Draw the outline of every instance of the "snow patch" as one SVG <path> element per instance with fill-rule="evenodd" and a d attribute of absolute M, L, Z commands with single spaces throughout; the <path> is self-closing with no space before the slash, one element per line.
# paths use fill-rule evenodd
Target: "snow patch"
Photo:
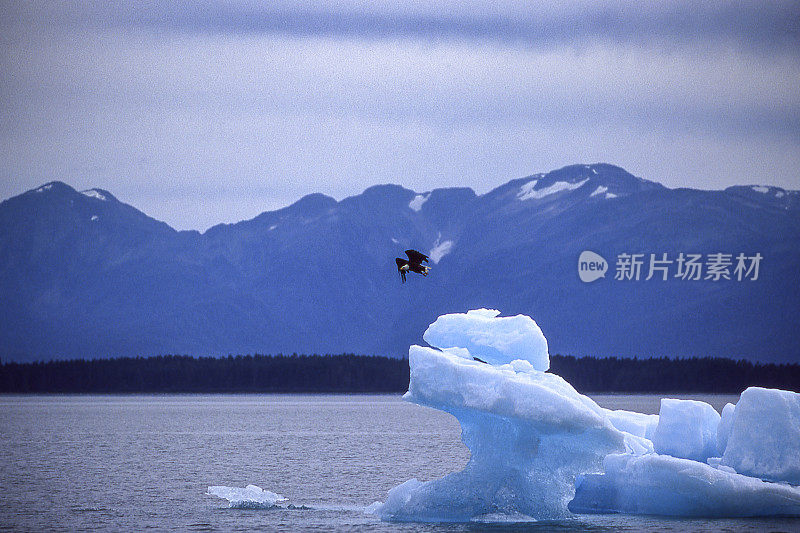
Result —
<path fill-rule="evenodd" d="M 89 189 L 91 190 L 82 191 L 81 193 L 86 196 L 88 197 L 97 199 L 103 201 L 107 201 L 107 198 L 101 193 L 95 189 Z"/>
<path fill-rule="evenodd" d="M 533 190 L 539 181 L 535 179 L 522 185 L 519 190 L 517 194 L 517 198 L 524 201 Z"/>
<path fill-rule="evenodd" d="M 429 199 L 430 193 L 424 195 L 417 195 L 412 199 L 408 205 L 410 209 L 416 212 L 420 211 L 424 203 Z"/>
<path fill-rule="evenodd" d="M 41 193 L 51 189 L 53 185 L 54 184 L 49 184 L 41 186 L 37 189 L 36 190 L 37 193 Z"/>
<path fill-rule="evenodd" d="M 782 191 L 777 191 L 775 195 L 777 198 L 781 198 L 785 196 L 785 193 Z"/>
<path fill-rule="evenodd" d="M 453 241 L 446 240 L 440 243 L 441 235 L 439 232 L 437 239 L 428 255 L 434 264 L 439 264 L 438 263 L 444 256 L 450 252 L 453 246 Z"/>
<path fill-rule="evenodd" d="M 96 215 L 94 215 L 91 217 L 91 221 L 93 221 L 93 222 L 98 220 L 100 218 Z"/>
<path fill-rule="evenodd" d="M 399 244 L 399 240 L 395 239 L 397 238 L 392 237 L 391 240 L 394 244 Z"/>
<path fill-rule="evenodd" d="M 610 199 L 618 197 L 618 195 L 613 193 L 609 193 L 611 192 L 607 193 L 606 192 L 605 199 Z"/>
<path fill-rule="evenodd" d="M 608 187 L 604 186 L 598 186 L 590 195 L 590 197 L 592 197 L 606 193 L 608 191 Z"/>
<path fill-rule="evenodd" d="M 278 225 L 276 224 L 272 224 L 274 225 L 269 226 L 268 231 L 272 231 L 276 229 Z"/>
<path fill-rule="evenodd" d="M 769 187 L 763 186 L 751 186 L 752 190 L 760 193 L 765 194 L 769 192 Z"/>
<path fill-rule="evenodd" d="M 539 190 L 535 190 L 532 188 L 526 193 L 518 196 L 519 200 L 540 199 L 556 193 L 575 190 L 579 188 L 589 181 L 588 178 L 576 183 L 565 182 L 563 181 L 556 182 L 549 186 Z"/>

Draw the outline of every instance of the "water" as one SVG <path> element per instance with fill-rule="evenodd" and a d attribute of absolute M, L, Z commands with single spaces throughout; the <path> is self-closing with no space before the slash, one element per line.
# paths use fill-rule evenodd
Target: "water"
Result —
<path fill-rule="evenodd" d="M 448 414 L 402 402 L 399 396 L 269 395 L 146 395 L 138 396 L 0 396 L 0 530 L 31 531 L 115 530 L 120 531 L 165 530 L 226 531 L 249 530 L 307 531 L 320 530 L 391 531 L 577 530 L 730 531 L 800 531 L 800 519 L 690 520 L 618 515 L 586 515 L 563 521 L 528 524 L 390 524 L 363 513 L 364 506 L 385 498 L 387 490 L 412 477 L 428 481 L 464 467 L 469 451 L 460 443 L 458 422 Z M 204 494 L 209 485 L 243 486 L 254 484 L 288 497 L 298 509 L 243 510 L 226 508 L 227 502 Z M 603 395 L 594 397 L 604 406 L 651 412 L 658 411 L 658 396 Z M 736 396 L 694 396 L 720 408 Z"/>

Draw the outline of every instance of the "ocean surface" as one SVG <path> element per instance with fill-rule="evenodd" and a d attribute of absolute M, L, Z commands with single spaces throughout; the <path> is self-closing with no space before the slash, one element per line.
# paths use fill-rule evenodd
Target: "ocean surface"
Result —
<path fill-rule="evenodd" d="M 459 439 L 459 424 L 450 415 L 404 402 L 396 395 L 122 395 L 118 396 L 0 396 L 0 531 L 162 530 L 199 531 L 525 531 L 800 531 L 799 519 L 680 519 L 618 515 L 579 515 L 569 520 L 510 524 L 448 524 L 386 523 L 364 512 L 365 505 L 384 500 L 388 490 L 410 478 L 429 480 L 463 468 L 469 452 Z M 258 510 L 229 509 L 227 501 L 205 494 L 209 485 L 244 487 L 250 483 L 289 498 L 284 507 Z M 660 395 L 594 395 L 602 406 L 657 413 Z M 719 409 L 737 396 L 699 395 L 679 397 L 702 399 Z"/>

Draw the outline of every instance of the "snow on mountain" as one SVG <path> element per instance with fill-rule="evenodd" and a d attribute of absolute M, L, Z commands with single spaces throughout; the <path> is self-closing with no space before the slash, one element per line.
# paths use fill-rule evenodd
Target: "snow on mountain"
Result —
<path fill-rule="evenodd" d="M 409 202 L 408 207 L 414 211 L 419 212 L 422 208 L 423 204 L 429 199 L 430 194 L 422 195 L 423 194 L 418 194 Z"/>
<path fill-rule="evenodd" d="M 589 181 L 588 177 L 587 179 L 574 183 L 563 181 L 558 181 L 541 189 L 535 189 L 536 183 L 532 183 L 529 189 L 523 192 L 521 188 L 518 198 L 523 201 L 533 199 L 539 200 L 551 195 L 561 192 L 575 190 L 581 187 Z"/>
<path fill-rule="evenodd" d="M 608 191 L 608 187 L 602 186 L 598 186 L 590 195 L 590 197 L 592 197 L 606 193 Z"/>
<path fill-rule="evenodd" d="M 521 200 L 526 200 L 536 186 L 541 178 L 542 178 L 546 175 L 541 173 L 536 176 L 536 179 L 531 180 L 523 184 L 519 189 L 516 197 Z"/>
<path fill-rule="evenodd" d="M 97 189 L 91 189 L 89 190 L 81 191 L 81 195 L 82 194 L 88 197 L 97 199 L 103 201 L 107 201 L 107 197 L 103 194 Z"/>
<path fill-rule="evenodd" d="M 450 240 L 441 241 L 441 233 L 439 233 L 433 247 L 428 254 L 431 260 L 434 264 L 438 264 L 441 259 L 446 255 L 451 252 L 454 243 Z"/>
<path fill-rule="evenodd" d="M 783 189 L 778 187 L 758 185 L 750 186 L 752 191 L 768 196 L 772 196 L 779 199 L 783 198 L 787 195 L 787 191 Z M 788 191 L 789 193 L 792 191 Z"/>

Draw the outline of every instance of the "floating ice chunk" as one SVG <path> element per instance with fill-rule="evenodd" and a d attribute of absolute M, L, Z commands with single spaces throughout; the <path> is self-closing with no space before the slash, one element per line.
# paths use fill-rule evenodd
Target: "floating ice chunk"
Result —
<path fill-rule="evenodd" d="M 741 394 L 739 401 L 736 405 L 729 437 L 722 458 L 722 464 L 732 467 L 739 473 L 766 479 L 800 484 L 800 394 L 794 392 L 756 387 L 750 387 Z"/>
<path fill-rule="evenodd" d="M 490 364 L 506 364 L 516 359 L 527 360 L 536 370 L 545 371 L 549 368 L 549 359 L 547 342 L 540 328 L 531 318 L 524 315 L 518 315 L 511 317 L 498 317 L 500 311 L 494 310 L 480 309 L 461 313 L 442 315 L 428 327 L 423 336 L 424 340 L 431 345 L 442 349 L 456 347 L 468 349 L 470 354 Z"/>
<path fill-rule="evenodd" d="M 568 505 L 571 511 L 579 513 L 601 513 L 616 512 L 676 516 L 732 517 L 782 515 L 800 515 L 800 488 L 759 480 L 690 460 L 655 454 L 636 456 L 628 454 L 611 454 L 603 460 L 605 474 L 589 474 L 578 478 L 575 499 Z"/>
<path fill-rule="evenodd" d="M 658 424 L 654 431 L 652 440 L 657 453 L 670 455 L 676 457 L 703 461 L 717 454 L 717 446 L 716 435 L 721 416 L 708 404 L 702 401 L 670 399 L 665 398 L 661 400 Z"/>
<path fill-rule="evenodd" d="M 723 408 L 719 425 L 717 431 L 717 451 L 719 456 L 723 455 L 725 450 L 732 426 L 735 410 L 735 404 L 727 403 Z"/>
<path fill-rule="evenodd" d="M 206 494 L 216 496 L 220 498 L 228 500 L 230 508 L 249 509 L 263 509 L 272 507 L 279 503 L 287 501 L 287 499 L 280 495 L 260 488 L 254 485 L 249 485 L 244 488 L 220 486 L 209 486 Z"/>
<path fill-rule="evenodd" d="M 423 483 L 413 479 L 391 490 L 385 503 L 373 509 L 382 519 L 405 521 L 466 521 L 488 515 L 527 516 L 538 519 L 562 517 L 568 514 L 566 507 L 573 494 L 575 475 L 599 470 L 603 457 L 609 453 L 625 451 L 624 434 L 613 427 L 602 409 L 591 399 L 580 394 L 559 376 L 538 371 L 518 372 L 514 368 L 528 367 L 519 361 L 501 367 L 484 364 L 427 347 L 411 346 L 409 353 L 411 380 L 406 399 L 416 403 L 450 412 L 460 420 L 463 439 L 472 456 L 465 469 L 440 479 Z M 481 310 L 461 317 L 494 319 L 497 311 Z"/>

